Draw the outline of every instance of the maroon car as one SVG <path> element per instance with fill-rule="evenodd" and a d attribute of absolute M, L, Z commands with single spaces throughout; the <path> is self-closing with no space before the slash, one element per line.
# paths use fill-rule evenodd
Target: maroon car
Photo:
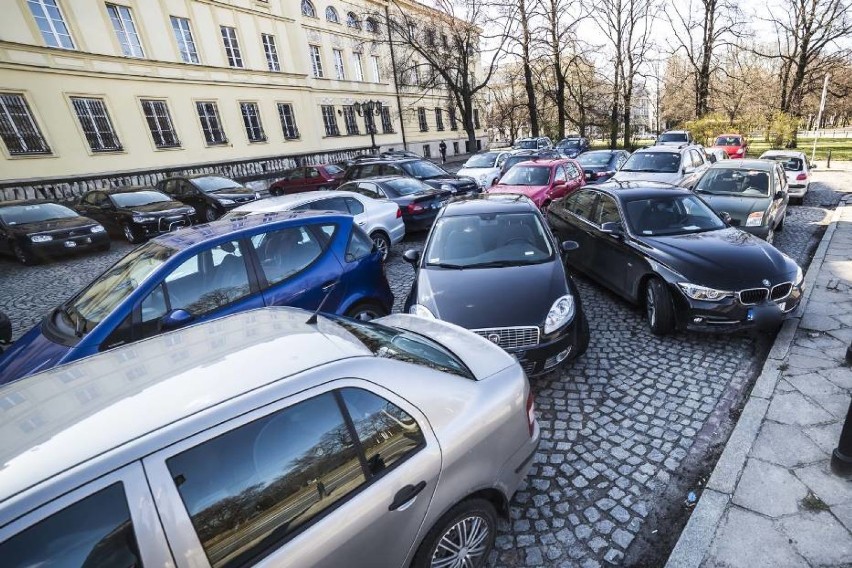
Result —
<path fill-rule="evenodd" d="M 585 185 L 584 173 L 580 165 L 574 159 L 546 159 L 544 160 L 526 161 L 515 165 L 501 178 L 497 184 L 487 189 L 487 193 L 511 193 L 527 195 L 541 210 L 546 210 L 551 201 L 565 196 Z"/>
<path fill-rule="evenodd" d="M 335 189 L 340 183 L 344 170 L 338 166 L 333 164 L 311 165 L 303 167 L 299 167 L 286 171 L 283 177 L 271 185 L 269 189 L 271 195 L 278 195 L 291 194 L 316 190 L 328 190 Z"/>

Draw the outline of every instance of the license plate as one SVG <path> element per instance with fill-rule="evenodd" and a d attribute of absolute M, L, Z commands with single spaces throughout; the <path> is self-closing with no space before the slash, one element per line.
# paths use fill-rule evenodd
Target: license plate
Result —
<path fill-rule="evenodd" d="M 66 241 L 65 240 L 64 245 L 66 248 L 73 248 L 77 246 L 77 243 L 73 241 Z"/>
<path fill-rule="evenodd" d="M 747 312 L 747 315 L 746 320 L 749 321 L 753 321 L 754 319 L 754 310 L 753 308 L 749 308 Z"/>

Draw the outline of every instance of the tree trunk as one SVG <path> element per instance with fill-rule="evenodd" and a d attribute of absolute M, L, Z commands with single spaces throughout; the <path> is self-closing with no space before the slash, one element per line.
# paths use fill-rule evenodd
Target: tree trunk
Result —
<path fill-rule="evenodd" d="M 529 113 L 531 131 L 533 137 L 539 136 L 539 127 L 536 100 L 536 95 L 532 75 L 532 71 L 530 63 L 530 49 L 531 39 L 529 27 L 529 21 L 526 4 L 525 0 L 519 0 L 519 16 L 521 21 L 522 31 L 522 36 L 521 41 L 525 88 L 527 96 L 527 105 Z"/>

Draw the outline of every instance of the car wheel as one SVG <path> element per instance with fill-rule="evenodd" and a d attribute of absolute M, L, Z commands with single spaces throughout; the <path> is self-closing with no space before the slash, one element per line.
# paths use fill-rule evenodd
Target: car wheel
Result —
<path fill-rule="evenodd" d="M 590 341 L 590 331 L 588 321 L 583 313 L 580 323 L 578 337 L 578 341 L 571 359 L 573 360 L 578 358 L 586 352 Z"/>
<path fill-rule="evenodd" d="M 372 302 L 361 302 L 348 310 L 345 315 L 353 319 L 361 321 L 369 321 L 387 315 L 387 313 L 379 304 Z"/>
<path fill-rule="evenodd" d="M 370 235 L 371 238 L 376 248 L 381 254 L 381 261 L 386 261 L 390 253 L 391 243 L 387 236 L 383 232 L 376 231 Z"/>
<path fill-rule="evenodd" d="M 217 220 L 219 216 L 218 211 L 212 206 L 207 206 L 204 211 L 204 217 L 207 222 L 211 222 Z"/>
<path fill-rule="evenodd" d="M 785 219 L 786 219 L 786 210 L 780 221 L 774 230 L 778 232 L 783 231 Z"/>
<path fill-rule="evenodd" d="M 412 564 L 413 568 L 433 568 L 457 566 L 467 568 L 480 568 L 484 566 L 494 545 L 496 533 L 496 510 L 491 503 L 483 499 L 471 499 L 459 503 L 444 515 L 427 534 L 416 555 Z"/>
<path fill-rule="evenodd" d="M 124 223 L 122 226 L 122 231 L 125 237 L 129 243 L 134 244 L 138 243 L 142 240 L 137 234 L 129 223 Z"/>
<path fill-rule="evenodd" d="M 99 246 L 96 250 L 101 252 L 105 252 L 110 250 L 111 246 L 111 242 L 107 241 L 106 243 Z"/>
<path fill-rule="evenodd" d="M 663 281 L 656 277 L 652 277 L 646 284 L 645 293 L 645 304 L 646 314 L 650 328 L 653 334 L 661 336 L 669 334 L 674 330 L 675 324 L 675 319 L 673 303 L 671 295 L 667 286 Z"/>
<path fill-rule="evenodd" d="M 22 264 L 28 266 L 32 265 L 37 264 L 37 260 L 35 256 L 27 251 L 17 243 L 13 243 L 13 252 L 17 260 Z"/>

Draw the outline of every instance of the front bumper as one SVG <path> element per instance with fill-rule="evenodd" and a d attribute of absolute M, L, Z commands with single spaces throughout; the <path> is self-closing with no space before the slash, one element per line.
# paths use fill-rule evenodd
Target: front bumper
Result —
<path fill-rule="evenodd" d="M 55 238 L 51 241 L 34 243 L 26 239 L 18 240 L 24 250 L 37 257 L 49 257 L 78 252 L 83 252 L 104 247 L 108 247 L 110 243 L 110 236 L 105 232 L 100 232 L 64 238 Z"/>
<path fill-rule="evenodd" d="M 718 302 L 701 301 L 688 298 L 678 290 L 674 292 L 678 322 L 678 327 L 692 331 L 707 332 L 731 332 L 755 329 L 759 331 L 773 331 L 796 310 L 801 300 L 803 289 L 800 285 L 793 285 L 789 294 L 776 300 L 767 299 L 755 304 L 745 305 L 737 297 L 730 297 Z"/>
<path fill-rule="evenodd" d="M 581 331 L 580 317 L 579 313 L 571 323 L 550 337 L 545 338 L 537 345 L 531 347 L 512 349 L 506 349 L 507 352 L 516 357 L 527 375 L 531 377 L 553 371 L 566 362 L 571 360 L 581 341 L 580 335 Z"/>
<path fill-rule="evenodd" d="M 140 222 L 134 222 L 132 225 L 140 235 L 147 237 L 153 237 L 162 234 L 174 231 L 180 228 L 189 227 L 192 223 L 192 218 L 190 214 L 184 214 L 180 215 L 171 215 L 155 218 Z"/>

